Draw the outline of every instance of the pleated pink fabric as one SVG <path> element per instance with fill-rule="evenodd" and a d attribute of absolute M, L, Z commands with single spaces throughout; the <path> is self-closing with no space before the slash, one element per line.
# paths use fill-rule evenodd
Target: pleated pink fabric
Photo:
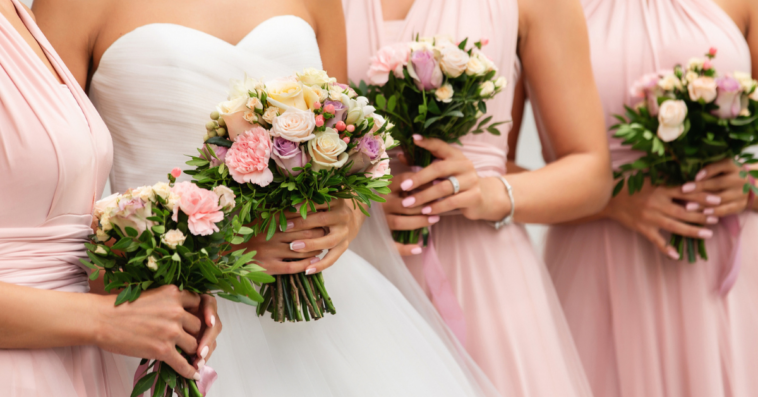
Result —
<path fill-rule="evenodd" d="M 90 226 L 95 198 L 100 196 L 110 169 L 112 156 L 111 139 L 107 129 L 82 90 L 31 18 L 17 1 L 13 0 L 19 15 L 37 40 L 67 86 L 61 85 L 5 17 L 0 17 L 0 176 L 0 281 L 37 288 L 82 293 L 89 291 L 87 273 L 77 260 L 84 255 L 84 243 L 92 232 Z M 112 355 L 92 345 L 60 348 L 31 350 L 0 350 L 0 397 L 120 397 L 129 395 L 129 376 Z"/>
<path fill-rule="evenodd" d="M 595 395 L 607 397 L 740 397 L 755 396 L 758 389 L 758 298 L 758 239 L 756 214 L 743 214 L 742 266 L 735 285 L 725 296 L 718 291 L 730 268 L 730 256 L 736 242 L 723 225 L 713 226 L 714 237 L 706 242 L 710 260 L 693 263 L 674 261 L 662 254 L 644 237 L 611 220 L 602 220 L 574 226 L 558 226 L 550 228 L 546 244 L 545 258 Z M 749 48 L 740 31 L 727 14 L 710 0 L 583 0 L 590 35 L 593 67 L 608 126 L 616 123 L 611 115 L 624 113 L 623 105 L 634 105 L 636 101 L 629 94 L 630 85 L 643 74 L 685 63 L 692 57 L 702 57 L 711 46 L 719 49 L 714 65 L 720 72 L 751 71 Z M 610 148 L 614 167 L 639 155 L 611 137 Z M 548 160 L 552 159 L 549 142 L 543 138 L 544 151 Z M 750 242 L 743 238 L 752 235 Z"/>
<path fill-rule="evenodd" d="M 464 312 L 466 327 L 465 348 L 504 396 L 553 397 L 591 396 L 590 390 L 546 268 L 535 252 L 522 225 L 512 225 L 497 231 L 487 223 L 471 221 L 459 215 L 447 215 L 431 228 L 432 237 L 444 271 Z M 487 37 L 490 44 L 482 49 L 498 66 L 500 74 L 509 81 L 508 88 L 488 104 L 489 113 L 497 120 L 510 120 L 515 80 L 520 72 L 516 51 L 518 20 L 517 0 L 416 0 L 405 21 L 384 24 L 380 0 L 343 0 L 348 32 L 349 78 L 355 83 L 365 80 L 370 58 L 380 47 L 400 41 L 408 41 L 417 33 L 423 36 L 446 34 L 457 40 L 467 37 L 472 41 Z M 481 176 L 492 176 L 506 173 L 507 127 L 503 127 L 501 137 L 487 134 L 464 137 L 462 151 L 473 161 Z M 422 264 L 422 255 L 406 258 L 406 265 L 426 290 Z M 393 171 L 399 172 L 399 164 L 392 163 Z"/>

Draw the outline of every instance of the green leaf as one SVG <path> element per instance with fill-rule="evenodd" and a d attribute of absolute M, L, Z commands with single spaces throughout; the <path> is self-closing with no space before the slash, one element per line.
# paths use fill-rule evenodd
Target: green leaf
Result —
<path fill-rule="evenodd" d="M 243 235 L 248 235 L 253 233 L 253 231 L 251 228 L 247 227 L 241 227 L 237 233 Z"/>
<path fill-rule="evenodd" d="M 213 137 L 205 141 L 206 144 L 212 144 L 228 148 L 231 148 L 233 142 L 225 138 L 219 137 Z"/>
<path fill-rule="evenodd" d="M 457 110 L 448 112 L 447 113 L 446 115 L 452 117 L 457 117 L 461 118 L 465 116 L 464 115 L 461 111 Z"/>
<path fill-rule="evenodd" d="M 197 158 L 186 162 L 185 164 L 192 166 L 198 167 L 207 165 L 208 163 L 209 165 L 209 161 L 203 159 Z"/>
<path fill-rule="evenodd" d="M 142 290 L 147 290 L 149 286 L 153 284 L 153 282 L 152 280 L 148 280 L 141 283 L 141 286 Z"/>
<path fill-rule="evenodd" d="M 380 94 L 375 98 L 375 102 L 378 108 L 381 109 L 385 109 L 387 102 L 386 97 L 385 99 L 384 95 Z"/>
<path fill-rule="evenodd" d="M 138 299 L 141 294 L 142 289 L 140 287 L 136 286 L 135 285 L 132 289 L 131 287 L 131 291 L 128 298 L 129 302 L 133 302 L 137 299 Z"/>
<path fill-rule="evenodd" d="M 465 38 L 458 46 L 459 49 L 464 50 L 465 50 L 466 45 L 468 38 Z"/>
<path fill-rule="evenodd" d="M 118 295 L 114 306 L 118 306 L 123 303 L 127 301 L 131 293 L 131 285 L 129 285 L 129 286 L 121 291 Z"/>
<path fill-rule="evenodd" d="M 614 188 L 612 196 L 613 194 L 614 198 L 623 188 L 625 180 L 624 179 L 620 179 Z"/>
<path fill-rule="evenodd" d="M 79 260 L 82 264 L 91 269 L 96 270 L 98 269 L 94 264 L 82 258 L 79 258 Z"/>
<path fill-rule="evenodd" d="M 441 111 L 438 106 L 436 102 L 437 101 L 429 101 L 427 105 L 427 108 L 430 113 L 438 115 L 441 114 Z"/>
<path fill-rule="evenodd" d="M 272 219 L 270 219 L 268 228 L 266 240 L 268 241 L 269 240 L 272 238 L 276 231 L 276 227 L 277 223 Z"/>
<path fill-rule="evenodd" d="M 441 117 L 437 116 L 439 117 L 434 117 L 427 119 L 425 123 L 423 128 L 425 129 L 429 127 L 432 124 L 441 118 Z"/>
<path fill-rule="evenodd" d="M 243 237 L 237 236 L 236 236 L 232 238 L 231 243 L 231 244 L 236 245 L 242 244 L 245 241 Z"/>
<path fill-rule="evenodd" d="M 99 277 L 99 274 L 100 270 L 98 269 L 96 270 L 90 274 L 89 279 L 94 281 L 95 280 Z"/>
<path fill-rule="evenodd" d="M 480 111 L 484 114 L 488 113 L 487 112 L 487 108 L 486 105 L 484 101 L 479 101 L 478 105 L 477 106 Z"/>
<path fill-rule="evenodd" d="M 165 234 L 165 227 L 162 225 L 157 225 L 152 227 L 152 231 L 157 234 L 161 236 L 164 232 Z"/>
<path fill-rule="evenodd" d="M 181 262 L 181 258 L 179 254 L 178 253 L 174 253 L 171 257 L 172 260 L 176 262 Z"/>
<path fill-rule="evenodd" d="M 396 106 L 397 100 L 397 99 L 396 95 L 392 95 L 389 99 L 388 103 L 387 104 L 387 108 L 389 112 L 393 112 Z"/>
<path fill-rule="evenodd" d="M 151 388 L 155 381 L 155 379 L 158 374 L 157 372 L 151 372 L 140 379 L 135 385 L 130 397 L 139 397 L 143 394 L 149 389 Z"/>
<path fill-rule="evenodd" d="M 137 237 L 138 235 L 138 233 L 136 229 L 127 226 L 125 229 L 125 233 L 126 232 L 128 236 L 133 237 Z"/>
<path fill-rule="evenodd" d="M 270 283 L 275 281 L 274 277 L 266 273 L 262 272 L 250 272 L 245 275 L 245 277 L 253 281 L 260 283 Z"/>

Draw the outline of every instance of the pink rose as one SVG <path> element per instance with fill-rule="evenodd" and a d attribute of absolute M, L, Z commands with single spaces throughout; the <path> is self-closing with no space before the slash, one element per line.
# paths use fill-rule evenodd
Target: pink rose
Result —
<path fill-rule="evenodd" d="M 228 151 L 225 158 L 226 163 L 233 178 L 237 182 L 243 184 L 249 182 L 263 187 L 268 185 L 273 179 L 273 174 L 268 166 L 271 155 L 272 146 L 268 131 L 260 126 L 257 126 L 249 130 L 238 136 L 236 141 Z"/>
<path fill-rule="evenodd" d="M 200 188 L 189 182 L 182 182 L 176 184 L 171 191 L 180 197 L 178 205 L 174 207 L 174 213 L 172 219 L 178 223 L 178 211 L 179 209 L 188 216 L 188 228 L 193 235 L 199 235 L 206 236 L 219 231 L 216 223 L 222 221 L 224 217 L 221 206 L 219 204 L 219 197 L 215 192 Z"/>
<path fill-rule="evenodd" d="M 718 109 L 713 111 L 713 114 L 721 118 L 729 119 L 736 118 L 741 112 L 743 104 L 741 86 L 738 80 L 730 76 L 727 76 L 716 79 L 717 91 L 718 92 L 715 104 L 718 106 Z M 745 107 L 747 107 L 747 103 L 744 103 Z"/>
<path fill-rule="evenodd" d="M 633 83 L 630 89 L 630 96 L 637 98 L 645 98 L 656 86 L 660 78 L 658 73 L 649 73 L 644 75 L 639 79 Z"/>
<path fill-rule="evenodd" d="M 389 159 L 384 159 L 380 161 L 367 171 L 367 172 L 371 174 L 371 177 L 375 179 L 381 177 L 390 173 L 390 163 Z"/>
<path fill-rule="evenodd" d="M 403 67 L 407 65 L 410 52 L 410 49 L 406 43 L 400 43 L 384 47 L 379 50 L 375 56 L 371 58 L 371 64 L 367 73 L 371 84 L 382 85 L 387 83 L 389 79 L 389 73 L 393 72 L 397 78 L 403 78 Z"/>
<path fill-rule="evenodd" d="M 412 53 L 410 59 L 408 66 L 409 75 L 414 79 L 418 88 L 425 91 L 435 90 L 441 86 L 444 77 L 440 67 L 432 52 L 428 50 L 417 50 Z"/>

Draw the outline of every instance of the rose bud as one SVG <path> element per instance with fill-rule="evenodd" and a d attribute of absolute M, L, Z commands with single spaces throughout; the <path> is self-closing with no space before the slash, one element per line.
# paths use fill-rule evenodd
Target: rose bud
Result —
<path fill-rule="evenodd" d="M 172 168 L 171 174 L 174 178 L 178 178 L 181 175 L 182 171 L 180 168 L 176 167 L 173 170 Z"/>
<path fill-rule="evenodd" d="M 341 132 L 345 130 L 346 129 L 346 125 L 344 121 L 338 121 L 336 124 L 335 128 L 339 131 Z"/>
<path fill-rule="evenodd" d="M 708 70 L 712 68 L 711 62 L 707 60 L 703 62 L 703 70 Z"/>
<path fill-rule="evenodd" d="M 324 124 L 324 119 L 323 115 L 319 115 L 315 117 L 315 123 L 317 127 L 322 127 Z"/>
<path fill-rule="evenodd" d="M 334 114 L 335 112 L 335 108 L 332 104 L 328 104 L 324 107 L 324 111 L 327 113 Z"/>
<path fill-rule="evenodd" d="M 346 143 L 350 143 L 350 139 L 349 137 L 345 137 L 341 139 Z"/>
<path fill-rule="evenodd" d="M 348 125 L 346 128 L 347 131 L 350 132 L 354 132 L 355 128 L 355 126 L 353 125 Z"/>
<path fill-rule="evenodd" d="M 717 53 L 717 48 L 713 47 L 712 46 L 709 50 L 708 54 L 712 57 L 716 57 L 715 56 Z"/>
<path fill-rule="evenodd" d="M 312 107 L 316 110 L 321 108 L 321 103 L 317 101 L 315 102 L 314 102 Z"/>

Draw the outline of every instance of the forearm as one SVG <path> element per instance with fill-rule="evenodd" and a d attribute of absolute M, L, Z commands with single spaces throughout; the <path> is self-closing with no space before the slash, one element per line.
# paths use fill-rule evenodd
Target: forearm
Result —
<path fill-rule="evenodd" d="M 93 344 L 96 326 L 95 318 L 97 296 L 91 294 L 63 292 L 38 289 L 0 282 L 0 349 L 31 349 Z"/>
<path fill-rule="evenodd" d="M 506 164 L 507 173 L 508 175 L 520 173 L 529 171 L 529 169 L 524 168 L 518 165 L 515 161 L 511 160 L 508 160 Z"/>

